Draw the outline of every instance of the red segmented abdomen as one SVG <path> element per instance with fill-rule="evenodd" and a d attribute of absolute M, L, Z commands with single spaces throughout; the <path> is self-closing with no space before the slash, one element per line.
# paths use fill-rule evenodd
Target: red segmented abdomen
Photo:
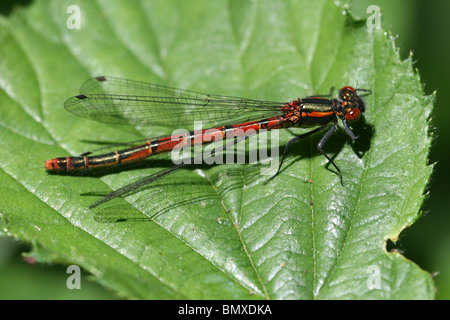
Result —
<path fill-rule="evenodd" d="M 146 158 L 152 155 L 171 151 L 175 148 L 181 148 L 189 144 L 194 145 L 211 143 L 219 138 L 223 140 L 228 138 L 242 136 L 249 133 L 251 129 L 257 132 L 263 129 L 277 129 L 282 128 L 285 121 L 283 117 L 273 117 L 273 118 L 234 125 L 219 127 L 197 131 L 190 132 L 187 134 L 183 134 L 161 138 L 153 141 L 150 138 L 146 143 L 130 148 L 96 156 L 82 156 L 55 158 L 45 161 L 45 168 L 49 171 L 69 171 L 84 170 L 94 168 L 99 168 L 138 161 Z"/>

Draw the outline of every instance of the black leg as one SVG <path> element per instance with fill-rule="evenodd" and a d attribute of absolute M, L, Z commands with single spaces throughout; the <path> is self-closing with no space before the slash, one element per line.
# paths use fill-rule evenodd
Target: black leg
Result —
<path fill-rule="evenodd" d="M 330 92 L 329 94 L 319 95 L 309 96 L 305 98 L 312 98 L 316 97 L 323 98 L 327 98 L 331 97 L 334 90 L 334 87 L 332 87 L 330 88 Z"/>
<path fill-rule="evenodd" d="M 343 184 L 341 172 L 339 168 L 337 166 L 322 149 L 324 145 L 330 136 L 333 134 L 337 127 L 337 123 L 332 126 L 332 127 L 322 138 L 319 142 L 317 147 L 318 149 L 327 159 L 336 169 L 338 171 L 341 184 L 343 187 Z"/>
<path fill-rule="evenodd" d="M 355 136 L 354 134 L 348 126 L 345 120 L 342 120 L 343 125 L 347 133 L 352 139 L 352 140 L 356 140 L 360 137 L 359 136 Z"/>
<path fill-rule="evenodd" d="M 274 175 L 264 182 L 264 186 L 265 185 L 275 177 L 279 174 L 280 171 L 284 160 L 288 150 L 290 144 L 308 136 L 318 132 L 324 129 L 324 127 L 319 127 L 315 129 L 299 136 L 297 136 L 288 141 L 288 142 L 285 147 L 282 158 L 277 171 Z"/>

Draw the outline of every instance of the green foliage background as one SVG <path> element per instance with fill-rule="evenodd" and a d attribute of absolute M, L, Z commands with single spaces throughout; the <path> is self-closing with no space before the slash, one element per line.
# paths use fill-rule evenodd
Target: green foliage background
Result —
<path fill-rule="evenodd" d="M 383 14 L 382 19 L 384 28 L 392 31 L 393 35 L 398 35 L 396 42 L 400 48 L 401 55 L 406 58 L 411 50 L 414 55 L 415 66 L 419 69 L 426 93 L 430 93 L 437 89 L 437 97 L 432 119 L 432 123 L 436 133 L 430 157 L 430 163 L 436 162 L 435 170 L 429 187 L 430 195 L 423 208 L 425 215 L 412 226 L 403 232 L 396 247 L 407 257 L 416 262 L 423 268 L 436 275 L 437 299 L 450 299 L 450 217 L 448 209 L 448 201 L 450 172 L 449 167 L 450 155 L 448 148 L 450 141 L 450 128 L 447 124 L 450 114 L 448 103 L 450 96 L 450 79 L 447 74 L 450 67 L 450 44 L 447 35 L 450 30 L 450 21 L 447 16 L 450 11 L 450 2 L 443 0 L 424 2 L 419 0 L 411 1 L 404 0 L 396 1 L 365 1 L 354 1 L 355 10 L 361 16 L 365 16 L 366 7 L 373 4 L 380 5 Z"/>
<path fill-rule="evenodd" d="M 292 69 L 285 68 L 282 76 L 274 72 L 273 62 L 267 64 L 258 65 L 258 67 L 254 69 L 251 68 L 243 74 L 238 74 L 234 76 L 231 73 L 228 76 L 224 76 L 227 72 L 230 72 L 229 66 L 224 65 L 220 75 L 218 72 L 210 73 L 210 79 L 212 79 L 210 84 L 203 79 L 205 72 L 197 73 L 193 68 L 195 63 L 182 63 L 187 54 L 182 54 L 185 49 L 189 56 L 196 57 L 211 57 L 213 61 L 221 61 L 221 54 L 226 62 L 227 47 L 211 48 L 213 55 L 204 55 L 204 52 L 193 52 L 192 49 L 196 46 L 184 47 L 180 46 L 179 58 L 175 58 L 174 69 L 171 70 L 171 83 L 181 87 L 191 87 L 199 90 L 210 91 L 208 88 L 212 82 L 216 84 L 217 92 L 225 92 L 230 94 L 238 94 L 243 96 L 260 97 L 261 98 L 269 98 L 267 91 L 271 91 L 274 95 L 285 96 L 288 93 L 276 91 L 277 88 L 272 85 L 282 80 L 283 76 L 291 79 L 295 79 L 295 68 L 299 67 L 301 71 L 302 67 L 294 64 Z M 299 298 L 299 297 L 308 298 L 317 297 L 319 298 L 364 298 L 365 297 L 377 298 L 396 298 L 406 297 L 406 298 L 418 297 L 429 298 L 433 295 L 429 280 L 427 280 L 427 276 L 420 274 L 421 272 L 410 263 L 405 263 L 398 254 L 394 253 L 390 255 L 389 264 L 392 269 L 392 274 L 402 274 L 412 283 L 408 283 L 408 281 L 399 282 L 399 291 L 403 286 L 415 287 L 418 291 L 396 292 L 392 289 L 396 287 L 391 283 L 388 285 L 388 290 L 384 290 L 378 295 L 371 295 L 371 292 L 358 294 L 350 293 L 349 288 L 345 289 L 345 286 L 340 286 L 341 290 L 326 288 L 318 296 L 315 292 L 312 295 L 304 295 L 298 293 L 301 292 L 301 290 L 295 294 L 290 293 L 284 290 L 278 291 L 272 285 L 267 286 L 264 285 L 252 288 L 252 282 L 251 278 L 243 280 L 243 288 L 246 288 L 243 292 L 242 288 L 236 287 L 235 289 L 232 288 L 238 278 L 247 273 L 245 272 L 242 274 L 233 272 L 233 268 L 227 269 L 226 260 L 229 255 L 225 254 L 219 260 L 211 260 L 214 265 L 224 267 L 227 270 L 223 273 L 232 279 L 235 278 L 229 285 L 224 286 L 230 290 L 226 293 L 222 291 L 219 288 L 228 282 L 230 279 L 220 279 L 221 276 L 216 275 L 210 279 L 212 281 L 208 287 L 211 297 L 253 297 L 253 298 L 267 298 L 268 296 L 273 298 L 287 298 L 287 297 Z M 202 298 L 202 296 L 197 293 L 204 290 L 203 287 L 195 288 L 195 282 L 192 282 L 189 290 L 187 288 L 174 290 L 169 284 L 168 288 L 163 288 L 157 276 L 152 280 L 148 280 L 147 272 L 139 269 L 133 270 L 133 263 L 129 271 L 133 271 L 136 278 L 125 282 L 124 279 L 129 275 L 127 268 L 121 268 L 128 263 L 126 261 L 120 261 L 121 258 L 110 255 L 107 252 L 110 249 L 106 248 L 99 251 L 106 252 L 103 258 L 111 258 L 118 259 L 110 262 L 118 267 L 102 268 L 101 270 L 95 270 L 98 247 L 95 245 L 92 248 L 85 248 L 87 251 L 83 251 L 83 256 L 80 257 L 76 252 L 78 249 L 74 247 L 69 247 L 66 250 L 73 250 L 76 253 L 63 257 L 61 255 L 53 255 L 52 250 L 48 251 L 48 246 L 45 248 L 40 247 L 39 242 L 35 243 L 34 252 L 32 256 L 43 261 L 55 261 L 56 262 L 64 260 L 67 257 L 68 262 L 73 262 L 75 258 L 76 263 L 83 265 L 92 272 L 100 282 L 103 282 L 108 287 L 112 288 L 122 294 L 123 297 L 163 297 L 177 298 L 177 297 Z M 142 223 L 142 219 L 137 218 L 136 221 L 141 222 L 122 227 L 114 226 L 110 231 L 103 230 L 103 226 L 98 227 L 98 224 L 94 223 L 83 225 L 87 215 L 72 216 L 74 213 L 72 208 L 65 213 L 64 210 L 59 212 L 63 218 L 60 220 L 56 214 L 53 221 L 47 221 L 47 226 L 54 225 L 55 229 L 48 229 L 50 236 L 52 232 L 61 232 L 61 230 L 66 230 L 67 243 L 78 241 L 83 242 L 83 239 L 70 239 L 72 226 L 66 224 L 71 221 L 70 224 L 79 225 L 80 228 L 95 228 L 88 231 L 87 236 L 96 234 L 96 237 L 102 238 L 102 232 L 119 232 L 119 234 L 124 232 L 130 232 L 131 229 L 137 235 L 142 234 L 141 239 L 146 239 L 147 242 L 149 238 L 157 245 L 154 248 L 158 247 L 166 249 L 164 256 L 161 256 L 161 252 L 155 252 L 153 259 L 162 259 L 161 263 L 165 262 L 151 271 L 151 273 L 156 272 L 157 275 L 159 271 L 156 270 L 165 268 L 187 268 L 183 271 L 192 274 L 192 266 L 198 267 L 196 262 L 191 262 L 199 258 L 198 263 L 201 265 L 203 258 L 200 257 L 192 258 L 192 253 L 190 256 L 192 260 L 186 264 L 173 263 L 177 259 L 183 256 L 183 253 L 179 249 L 173 249 L 179 247 L 174 238 L 162 230 L 156 233 L 154 231 L 159 229 L 152 228 L 153 233 L 148 235 L 148 224 Z M 104 37 L 98 37 L 98 42 L 83 42 L 83 37 L 67 36 L 67 38 L 63 38 L 74 46 L 72 54 L 78 54 L 84 50 L 90 50 L 86 47 L 77 49 L 78 44 L 92 45 L 92 52 L 96 52 L 94 58 L 103 61 L 99 65 L 98 62 L 88 60 L 82 63 L 94 74 L 116 74 L 133 78 L 139 77 L 141 67 L 137 67 L 139 63 L 149 68 L 154 75 L 161 75 L 163 71 L 159 70 L 153 66 L 161 65 L 161 61 L 152 61 L 152 57 L 145 59 L 139 55 L 132 57 L 140 62 L 137 64 L 135 62 L 129 62 L 133 60 L 128 57 L 129 52 L 124 52 L 124 57 L 119 66 L 117 63 L 117 57 L 112 57 L 111 52 L 117 53 L 117 49 L 112 46 L 113 42 L 111 39 L 105 39 L 105 35 L 108 35 L 108 31 L 101 31 L 104 28 L 104 21 L 94 21 L 94 24 L 97 23 L 95 30 Z M 180 219 L 180 216 L 165 214 L 163 219 L 158 222 L 162 225 L 170 226 L 168 229 L 173 233 L 176 229 L 181 231 L 187 229 L 186 222 L 188 226 L 192 225 L 192 231 L 194 228 L 198 228 L 197 231 L 203 228 L 214 230 L 215 235 L 219 240 L 217 241 L 218 246 L 221 243 L 226 244 L 228 235 L 225 231 L 222 235 L 221 227 L 206 221 L 208 219 L 215 220 L 217 216 L 213 214 L 209 217 L 195 217 L 193 221 L 186 220 L 186 217 L 181 217 L 181 220 L 184 223 L 178 227 L 173 226 L 173 221 Z M 49 64 L 47 68 L 51 66 L 51 64 L 64 65 L 64 70 L 55 70 L 54 73 L 61 73 L 61 76 L 57 78 L 64 79 L 63 74 L 73 74 L 74 77 L 68 78 L 66 83 L 59 83 L 55 88 L 48 88 L 50 92 L 44 92 L 48 94 L 53 94 L 56 96 L 63 94 L 60 92 L 59 86 L 64 88 L 71 88 L 76 84 L 75 89 L 89 74 L 80 74 L 76 65 L 67 64 L 70 58 L 61 53 L 55 56 L 48 55 L 48 59 L 42 61 Z M 249 29 L 246 23 L 252 24 L 254 22 L 258 28 L 264 28 L 264 24 L 257 24 L 258 20 L 249 22 L 249 19 L 254 17 L 252 14 L 240 15 L 245 12 L 246 13 L 253 11 L 247 9 L 252 9 L 251 6 L 245 7 L 247 4 L 242 2 L 229 2 L 235 5 L 235 12 L 241 13 L 232 15 L 232 25 L 235 26 L 235 35 L 244 46 L 247 38 L 252 31 Z M 312 73 L 312 79 L 306 80 L 303 83 L 309 83 L 314 87 L 314 90 L 324 90 L 331 85 L 344 85 L 333 82 L 334 75 L 327 75 L 327 78 L 324 77 L 322 72 L 324 69 L 321 68 L 329 67 L 332 62 L 327 61 L 327 54 L 326 51 L 322 53 L 319 51 L 314 53 L 315 56 L 314 60 L 317 61 L 316 65 L 309 66 L 316 71 Z M 150 52 L 158 49 L 152 46 L 159 45 L 164 48 L 167 44 L 164 41 L 171 41 L 176 38 L 176 35 L 170 32 L 170 23 L 174 23 L 173 21 L 164 19 L 165 16 L 172 16 L 170 10 L 166 12 L 164 6 L 158 8 L 162 15 L 159 18 L 157 30 L 159 28 L 158 36 L 160 43 L 145 42 L 141 48 L 132 48 L 131 50 L 136 50 L 136 52 Z M 24 19 L 25 25 L 29 22 L 32 27 L 31 30 L 38 28 L 44 28 L 45 30 L 38 30 L 49 36 L 47 40 L 50 44 L 52 41 L 58 41 L 58 34 L 39 20 L 39 18 L 45 16 L 43 7 L 36 6 L 29 14 L 15 16 L 14 19 Z M 15 118 L 13 114 L 8 120 L 9 129 L 13 128 L 20 131 L 22 135 L 52 143 L 52 138 L 44 135 L 37 138 L 33 135 L 40 130 L 35 129 L 22 123 L 20 121 L 16 123 L 13 122 Z M 18 101 L 26 106 L 33 105 L 30 101 L 37 98 L 34 96 L 32 89 L 35 84 L 31 83 L 28 88 L 23 86 L 14 86 L 14 88 L 21 88 L 16 90 L 22 90 L 23 92 L 16 92 L 15 96 L 25 97 L 23 99 L 29 99 L 28 101 Z M 114 30 L 119 35 L 119 38 L 131 40 L 143 30 L 133 29 L 133 26 L 129 25 L 129 29 L 123 30 Z M 201 256 L 208 255 L 208 251 L 213 248 L 201 248 L 203 242 L 196 242 L 194 238 L 189 238 L 185 233 L 179 239 L 188 239 L 190 246 L 194 246 Z M 81 152 L 86 150 L 86 146 L 78 141 L 61 141 L 64 149 L 77 150 L 72 152 Z M 410 214 L 407 220 L 397 220 L 398 225 L 391 225 L 392 231 L 391 237 L 395 240 L 396 228 L 410 224 L 416 219 L 415 212 L 409 212 Z M 118 179 L 106 180 L 114 188 L 129 180 L 129 173 L 122 173 Z M 322 49 L 334 50 L 333 44 L 336 45 L 336 37 L 332 35 L 325 35 L 323 41 L 331 45 Z M 121 243 L 119 246 L 109 243 L 108 246 L 116 250 L 133 250 L 133 244 Z M 92 199 L 81 200 L 79 197 L 73 197 L 73 204 L 69 204 L 69 207 L 84 205 L 92 201 Z M 28 68 L 15 64 L 14 67 L 20 74 L 31 80 L 34 76 L 25 76 Z M 334 23 L 340 20 L 337 15 L 325 15 L 324 23 Z M 278 63 L 285 66 L 290 63 L 289 55 L 283 56 L 283 52 L 281 52 Z M 196 38 L 199 43 L 197 47 L 204 48 L 205 39 L 208 39 L 208 29 L 205 31 L 205 38 Z M 333 172 L 326 172 L 326 177 L 317 176 L 317 181 L 329 181 L 330 177 L 333 178 Z M 413 208 L 420 206 L 421 199 L 414 199 L 414 195 L 408 205 Z M 34 46 L 33 41 L 36 41 L 35 45 L 39 48 L 37 36 L 21 40 Z M 114 13 L 114 5 L 111 6 L 100 6 L 105 10 L 107 16 Z M 24 210 L 25 212 L 35 212 L 39 207 L 26 207 L 20 205 L 19 210 Z M 295 40 L 298 41 L 298 48 L 303 48 L 304 44 L 307 43 L 308 37 L 301 38 Z M 177 281 L 176 276 L 177 270 L 172 270 L 174 279 L 169 280 L 166 277 L 164 281 L 178 283 L 180 280 L 179 278 Z M 208 171 L 213 181 L 215 176 L 220 174 L 218 168 Z M 265 85 L 263 81 L 267 80 L 256 76 L 260 74 L 268 74 L 270 78 L 269 83 Z M 142 279 L 146 278 L 146 281 L 151 281 L 141 287 L 132 285 L 133 281 L 136 283 L 142 282 Z M 17 238 L 30 239 L 30 230 L 27 231 L 24 228 L 23 235 Z M 352 149 L 348 146 L 342 151 L 344 156 L 350 156 Z M 61 292 L 67 294 L 67 289 L 65 289 L 65 280 L 59 280 L 59 284 L 63 284 Z M 198 17 L 197 23 L 202 24 L 208 19 L 200 15 Z M 122 135 L 136 136 L 136 132 L 126 131 L 121 133 Z M 58 189 L 54 189 L 55 201 L 65 195 L 58 195 Z M 61 115 L 55 112 L 56 118 L 53 119 L 54 123 L 59 117 L 66 117 L 70 119 L 69 115 Z M 394 58 L 386 56 L 387 63 L 396 63 Z M 88 193 L 89 189 L 94 188 L 95 182 L 86 185 L 89 189 L 83 189 Z M 423 106 L 426 107 L 431 101 L 430 99 L 423 99 Z M 336 77 L 342 73 L 338 67 L 332 69 L 336 73 Z M 402 103 L 407 106 L 411 102 L 407 100 L 399 100 L 398 103 Z M 122 17 L 124 20 L 133 20 L 133 17 L 125 15 Z M 142 217 L 131 211 L 129 217 Z M 323 168 L 322 160 L 316 161 L 317 166 Z M 64 183 L 73 183 L 68 181 L 66 176 L 61 178 Z M 320 208 L 321 200 L 316 198 L 315 203 Z M 231 217 L 229 219 L 223 219 L 228 222 L 229 225 L 232 221 L 237 221 Z M 52 114 L 46 114 L 48 121 L 52 121 Z M 337 277 L 336 280 L 345 281 L 345 272 L 343 277 Z M 286 84 L 285 89 L 291 86 L 295 88 L 295 80 L 293 84 Z M 50 101 L 49 104 L 60 105 L 58 101 Z M 231 198 L 228 201 L 232 201 L 225 206 L 233 207 L 233 202 Z M 231 177 L 234 169 L 228 169 L 227 171 Z M 124 256 L 133 256 L 132 251 L 124 254 Z M 393 221 L 382 218 L 381 221 L 391 223 Z M 149 296 L 148 291 L 151 287 L 154 292 Z M 142 80 L 156 81 L 150 77 Z M 380 47 L 383 47 L 383 40 L 379 40 Z M 407 70 L 408 62 L 404 64 L 405 68 L 401 70 Z M 31 216 L 29 221 L 31 228 L 33 225 Z M 236 86 L 236 82 L 244 85 L 242 87 Z M 176 195 L 174 192 L 168 189 L 169 194 Z M 209 202 L 202 202 L 201 205 L 209 205 Z M 15 286 L 14 282 L 9 287 L 17 287 L 17 281 Z M 256 46 L 248 51 L 257 50 L 258 47 Z M 248 65 L 251 65 L 251 60 L 245 61 Z M 323 80 L 327 79 L 330 83 L 323 83 Z M 104 136 L 107 137 L 110 135 L 105 131 Z M 197 30 L 198 26 L 189 26 Z M 19 55 L 17 61 L 23 61 Z M 11 192 L 20 192 L 21 190 L 12 190 Z M 260 230 L 269 230 L 267 226 Z M 286 70 L 291 70 L 294 73 L 290 74 Z M 354 76 L 348 75 L 348 77 L 353 80 Z M 67 123 L 80 120 L 69 120 Z M 217 286 L 219 291 L 216 291 L 213 288 Z M 266 92 L 257 88 L 265 88 Z M 36 124 L 32 121 L 29 122 L 34 126 Z M 260 283 L 264 283 L 264 280 L 259 279 Z M 73 89 L 67 90 L 67 95 Z M 212 208 L 211 210 L 217 212 L 217 209 Z M 171 66 L 164 66 L 170 70 Z M 189 179 L 196 179 L 191 175 Z M 14 185 L 14 181 L 11 181 L 10 185 Z M 410 73 L 404 76 L 411 77 Z M 398 267 L 403 270 L 399 273 Z M 220 33 L 220 29 L 216 30 L 216 36 L 218 31 Z M 152 134 L 152 132 L 146 132 L 146 134 Z M 39 153 L 39 150 L 31 150 Z M 8 183 L 3 179 L 2 183 Z M 170 203 L 166 203 L 166 206 L 170 206 Z M 253 267 L 249 269 L 251 274 Z M 243 92 L 241 87 L 246 88 Z M 32 115 L 34 110 L 29 111 Z M 276 223 L 274 219 L 271 224 Z M 156 35 L 149 35 L 150 38 Z M 420 191 L 420 184 L 417 190 Z M 19 30 L 16 34 L 21 34 Z M 242 282 L 241 278 L 237 282 Z M 97 135 L 96 138 L 102 138 Z M 134 200 L 143 200 L 138 198 Z M 52 203 L 52 200 L 49 200 L 49 203 Z M 137 174 L 130 176 L 135 177 Z M 229 249 L 234 250 L 231 246 Z M 189 21 L 197 21 L 193 19 Z M 210 19 L 212 23 L 214 19 Z M 224 39 L 224 43 L 228 40 Z M 58 110 L 55 106 L 54 110 Z M 306 244 L 302 242 L 302 246 Z M 270 268 L 266 270 L 270 272 Z M 24 68 L 19 72 L 19 69 Z M 96 128 L 97 133 L 99 128 Z M 65 150 L 61 149 L 62 153 Z M 317 169 L 320 174 L 320 169 Z M 55 182 L 58 177 L 55 177 Z M 77 180 L 77 183 L 82 180 Z M 181 197 L 187 196 L 184 194 Z M 190 213 L 195 213 L 195 210 Z M 234 241 L 231 239 L 231 244 Z M 236 261 L 229 260 L 235 263 Z M 123 277 L 120 272 L 123 272 Z M 160 287 L 155 290 L 155 287 Z M 194 294 L 190 295 L 191 291 Z M 385 52 L 381 51 L 383 55 Z M 392 166 L 394 163 L 390 162 Z M 424 175 L 426 181 L 426 174 Z M 64 4 L 60 5 L 64 7 Z M 305 26 L 299 26 L 304 28 Z M 267 32 L 270 33 L 270 29 Z M 28 50 L 31 50 L 32 46 Z M 250 58 L 252 55 L 248 55 Z M 105 69 L 107 65 L 108 69 Z M 364 81 L 364 77 L 361 80 Z M 89 130 L 84 128 L 83 130 Z M 376 146 L 372 146 L 374 149 Z M 68 188 L 72 188 L 68 185 Z M 296 205 L 294 202 L 292 205 Z M 214 227 L 211 229 L 211 225 Z M 261 269 L 264 272 L 264 268 Z M 202 281 L 206 280 L 202 278 Z M 37 289 L 39 285 L 36 285 Z M 95 287 L 92 290 L 96 290 Z M 59 292 L 57 289 L 55 292 Z M 5 297 L 8 297 L 6 293 Z M 52 6 L 53 9 L 56 7 Z M 174 181 L 177 182 L 176 178 Z"/>

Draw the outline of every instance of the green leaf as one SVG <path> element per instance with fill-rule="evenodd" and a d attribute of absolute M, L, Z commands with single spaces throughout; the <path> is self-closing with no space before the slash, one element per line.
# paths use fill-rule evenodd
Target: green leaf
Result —
<path fill-rule="evenodd" d="M 432 138 L 429 134 L 429 123 L 434 97 L 424 95 L 418 72 L 413 70 L 411 56 L 402 61 L 391 37 L 382 30 L 369 30 L 364 21 L 355 21 L 345 9 L 331 1 L 134 1 L 78 1 L 82 16 L 80 31 L 69 29 L 67 8 L 72 1 L 39 1 L 0 21 L 0 224 L 4 234 L 36 244 L 39 261 L 76 264 L 93 274 L 97 281 L 126 298 L 191 299 L 428 299 L 434 297 L 434 286 L 430 275 L 396 251 L 387 252 L 386 244 L 389 239 L 395 242 L 401 231 L 418 219 L 432 169 L 427 160 Z M 238 164 L 200 166 L 180 171 L 125 198 L 116 199 L 94 211 L 87 208 L 103 194 L 167 167 L 171 161 L 151 159 L 143 166 L 96 175 L 52 175 L 45 172 L 42 161 L 52 158 L 79 154 L 97 147 L 96 142 L 123 142 L 172 132 L 167 128 L 129 128 L 107 125 L 76 117 L 63 109 L 64 100 L 76 94 L 83 81 L 97 75 L 110 75 L 207 92 L 278 101 L 287 101 L 313 94 L 323 94 L 346 85 L 369 89 L 373 92 L 365 98 L 367 109 L 363 118 L 352 130 L 362 138 L 352 144 L 342 128 L 328 140 L 325 150 L 342 170 L 344 186 L 340 185 L 337 172 L 316 149 L 320 134 L 295 144 L 290 149 L 281 173 L 267 185 L 260 169 L 268 165 Z M 280 131 L 281 148 L 290 138 L 307 131 L 302 128 Z"/>

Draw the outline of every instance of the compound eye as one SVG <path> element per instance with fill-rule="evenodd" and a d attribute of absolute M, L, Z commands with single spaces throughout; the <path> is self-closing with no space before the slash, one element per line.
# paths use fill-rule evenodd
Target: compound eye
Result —
<path fill-rule="evenodd" d="M 350 86 L 346 86 L 342 88 L 341 88 L 339 92 L 339 95 L 341 99 L 345 100 L 349 100 L 352 95 L 356 94 L 356 90 L 352 87 Z"/>
<path fill-rule="evenodd" d="M 356 91 L 353 87 L 349 86 L 346 86 L 341 89 L 341 90 L 345 91 L 349 90 L 347 91 L 351 91 L 355 93 Z"/>
<path fill-rule="evenodd" d="M 356 108 L 352 110 L 345 115 L 345 119 L 350 122 L 358 120 L 361 114 L 360 110 L 357 108 Z"/>

